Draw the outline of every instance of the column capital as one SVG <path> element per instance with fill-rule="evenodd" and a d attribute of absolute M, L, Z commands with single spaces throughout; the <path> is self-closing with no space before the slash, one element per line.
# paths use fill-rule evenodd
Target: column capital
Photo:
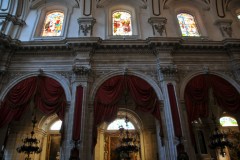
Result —
<path fill-rule="evenodd" d="M 88 36 L 88 37 L 92 36 L 93 28 L 94 24 L 96 23 L 96 19 L 92 17 L 88 18 L 78 18 L 79 30 L 79 36 L 82 35 L 83 33 L 83 36 Z M 81 33 L 82 31 L 82 34 Z"/>
<path fill-rule="evenodd" d="M 158 68 L 158 70 L 160 78 L 160 81 L 164 81 L 168 80 L 170 81 L 174 81 L 178 80 L 177 74 L 178 72 L 177 66 L 172 64 L 168 65 L 164 65 L 164 66 L 159 65 Z"/>
<path fill-rule="evenodd" d="M 166 36 L 167 36 L 166 29 L 165 24 L 166 26 L 167 20 L 165 17 L 151 17 L 148 19 L 148 23 L 151 24 L 153 31 L 153 35 L 156 35 L 156 31 L 158 32 L 161 37 L 165 35 Z"/>

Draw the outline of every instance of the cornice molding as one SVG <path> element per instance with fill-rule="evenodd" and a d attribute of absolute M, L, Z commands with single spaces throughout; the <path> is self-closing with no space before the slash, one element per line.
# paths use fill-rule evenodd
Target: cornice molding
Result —
<path fill-rule="evenodd" d="M 155 37 L 150 37 L 145 40 L 103 40 L 98 37 L 89 37 L 69 38 L 59 41 L 45 41 L 41 40 L 37 41 L 21 42 L 11 39 L 10 37 L 0 33 L 0 40 L 4 41 L 7 43 L 12 44 L 14 41 L 16 46 L 18 46 L 18 50 L 22 50 L 35 51 L 43 50 L 47 51 L 56 50 L 76 51 L 77 50 L 81 51 L 96 50 L 108 50 L 125 51 L 129 49 L 139 50 L 164 49 L 177 51 L 180 50 L 190 50 L 188 49 L 199 51 L 203 51 L 208 50 L 209 52 L 215 50 L 235 49 L 240 51 L 240 39 L 235 39 L 231 38 L 225 39 L 222 41 L 212 41 L 195 37 L 195 38 L 184 39 L 182 38 Z"/>

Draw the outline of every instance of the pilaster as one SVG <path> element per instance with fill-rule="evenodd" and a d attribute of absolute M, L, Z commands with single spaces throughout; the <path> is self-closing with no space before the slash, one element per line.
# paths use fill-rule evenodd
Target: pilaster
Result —
<path fill-rule="evenodd" d="M 89 121 L 91 121 L 91 116 L 89 115 L 88 108 L 88 103 L 89 99 L 88 95 L 89 91 L 89 87 L 92 80 L 91 78 L 92 74 L 91 65 L 91 55 L 93 51 L 91 48 L 87 48 L 83 49 L 75 49 L 75 56 L 72 67 L 72 73 L 73 71 L 71 87 L 72 89 L 72 101 L 69 113 L 69 120 L 73 123 L 68 127 L 71 128 L 71 134 L 70 138 L 72 139 L 73 126 L 74 120 L 74 113 L 76 100 L 77 94 L 76 96 L 77 87 L 82 85 L 83 89 L 82 105 L 81 118 L 81 126 L 80 140 L 72 143 L 72 147 L 71 149 L 75 147 L 78 149 L 79 153 L 79 158 L 82 159 L 87 159 L 86 148 L 90 148 L 88 138 L 89 140 L 89 136 L 91 137 L 88 133 L 89 125 Z M 70 149 L 69 152 L 70 154 Z M 68 158 L 70 157 L 65 157 Z"/>
<path fill-rule="evenodd" d="M 240 48 L 240 44 L 236 42 L 233 40 L 228 40 L 224 43 L 226 44 L 225 47 L 228 52 L 228 53 L 230 57 L 231 67 L 234 77 L 239 84 L 240 82 L 240 54 L 239 56 Z"/>

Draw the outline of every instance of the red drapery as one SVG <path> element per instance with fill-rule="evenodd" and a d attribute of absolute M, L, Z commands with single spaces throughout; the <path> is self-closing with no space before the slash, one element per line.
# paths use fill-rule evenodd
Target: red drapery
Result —
<path fill-rule="evenodd" d="M 172 116 L 173 121 L 174 129 L 175 136 L 180 138 L 182 137 L 182 133 L 180 121 L 178 109 L 176 101 L 176 99 L 173 85 L 170 83 L 167 85 L 169 98 L 171 110 Z"/>
<path fill-rule="evenodd" d="M 208 117 L 209 113 L 208 112 L 208 104 L 209 94 L 208 92 L 210 88 L 212 88 L 214 97 L 219 106 L 223 108 L 225 110 L 234 115 L 239 115 L 240 109 L 240 95 L 234 87 L 228 82 L 222 78 L 218 76 L 214 75 L 199 75 L 190 80 L 186 87 L 185 92 L 185 100 L 188 117 L 189 123 L 190 126 L 192 121 L 196 120 L 201 117 Z M 193 137 L 192 130 L 190 129 L 192 137 L 193 140 Z"/>
<path fill-rule="evenodd" d="M 24 111 L 28 108 L 31 101 L 32 100 L 34 100 L 34 103 L 43 113 L 48 114 L 57 113 L 60 119 L 63 119 L 64 113 L 64 109 L 66 105 L 66 103 L 65 94 L 63 89 L 59 83 L 52 79 L 48 77 L 40 76 L 36 77 L 31 77 L 24 80 L 23 80 L 14 86 L 8 93 L 1 104 L 0 109 L 0 127 L 1 127 L 6 124 L 7 124 L 13 120 L 19 120 Z"/>
<path fill-rule="evenodd" d="M 83 92 L 83 88 L 82 86 L 78 86 L 76 90 L 76 96 L 75 105 L 74 116 L 73 129 L 72 136 L 72 140 L 76 141 L 80 140 L 81 124 L 82 110 L 82 106 Z"/>
<path fill-rule="evenodd" d="M 120 99 L 123 95 L 123 92 L 127 89 L 128 89 L 136 104 L 136 109 L 138 109 L 145 112 L 151 113 L 156 119 L 161 120 L 160 115 L 159 102 L 157 97 L 152 87 L 146 82 L 140 78 L 135 76 L 129 75 L 127 76 L 116 76 L 111 78 L 104 82 L 98 90 L 96 94 L 95 100 L 94 103 L 94 114 L 93 137 L 93 141 L 92 145 L 93 149 L 96 144 L 97 140 L 97 126 L 103 122 L 106 121 L 106 122 L 110 122 L 114 119 L 117 114 L 118 107 L 117 104 Z"/>

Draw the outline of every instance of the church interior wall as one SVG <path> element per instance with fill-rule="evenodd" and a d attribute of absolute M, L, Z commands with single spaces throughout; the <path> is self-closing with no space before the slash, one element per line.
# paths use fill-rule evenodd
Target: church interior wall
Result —
<path fill-rule="evenodd" d="M 64 89 L 67 98 L 66 117 L 63 123 L 64 129 L 64 135 L 61 148 L 61 160 L 69 159 L 73 146 L 72 139 L 76 86 L 83 86 L 84 90 L 80 141 L 77 145 L 80 159 L 93 160 L 109 160 L 104 157 L 104 135 L 106 128 L 98 128 L 98 142 L 93 153 L 91 149 L 92 135 L 92 128 L 94 121 L 94 102 L 97 91 L 104 81 L 118 75 L 133 75 L 139 77 L 148 83 L 154 89 L 158 99 L 161 103 L 160 110 L 163 121 L 162 129 L 152 115 L 133 110 L 141 121 L 141 144 L 145 147 L 141 148 L 142 158 L 137 160 L 177 160 L 177 145 L 183 143 L 190 159 L 195 160 L 209 160 L 214 153 L 208 147 L 207 154 L 200 154 L 195 152 L 191 139 L 184 95 L 186 85 L 194 76 L 202 74 L 211 74 L 219 76 L 228 82 L 240 93 L 240 39 L 240 21 L 237 17 L 240 13 L 240 5 L 239 0 L 225 1 L 224 12 L 225 16 L 221 17 L 217 11 L 215 1 L 185 0 L 154 0 L 150 1 L 144 0 L 100 0 L 96 1 L 62 0 L 38 0 L 26 1 L 16 0 L 10 1 L 0 0 L 0 82 L 0 99 L 3 100 L 13 85 L 28 77 L 42 75 L 53 78 L 59 82 Z M 24 159 L 24 155 L 17 153 L 16 148 L 20 143 L 22 135 L 31 130 L 28 124 L 31 116 L 30 110 L 23 115 L 20 122 L 12 122 L 8 142 L 4 154 L 7 159 Z M 41 36 L 45 17 L 48 12 L 57 10 L 64 13 L 63 29 L 60 36 Z M 128 11 L 132 17 L 132 35 L 114 36 L 112 25 L 112 12 L 117 11 Z M 174 127 L 167 88 L 167 84 L 172 84 L 174 89 L 183 135 L 182 140 L 174 135 Z M 183 12 L 192 15 L 195 19 L 200 36 L 183 36 L 176 15 Z M 46 147 L 48 141 L 47 137 L 48 131 L 38 126 L 37 134 L 42 141 L 43 151 L 40 155 L 35 155 L 35 159 L 44 160 L 47 154 Z M 207 139 L 211 125 L 210 118 L 208 117 L 195 125 L 195 132 L 201 130 Z M 222 116 L 223 110 L 211 104 L 218 118 Z M 23 10 L 21 15 L 17 16 L 18 8 L 23 3 Z M 0 131 L 0 135 L 6 135 L 7 130 L 5 125 Z M 39 112 L 36 117 L 42 117 L 47 116 Z M 5 142 L 0 136 L 0 146 Z M 160 131 L 164 132 L 164 137 L 160 137 Z M 162 26 L 162 30 L 156 28 Z M 166 25 L 163 19 L 166 18 Z M 237 131 L 236 127 L 232 129 Z M 91 14 L 87 15 L 90 10 Z"/>

